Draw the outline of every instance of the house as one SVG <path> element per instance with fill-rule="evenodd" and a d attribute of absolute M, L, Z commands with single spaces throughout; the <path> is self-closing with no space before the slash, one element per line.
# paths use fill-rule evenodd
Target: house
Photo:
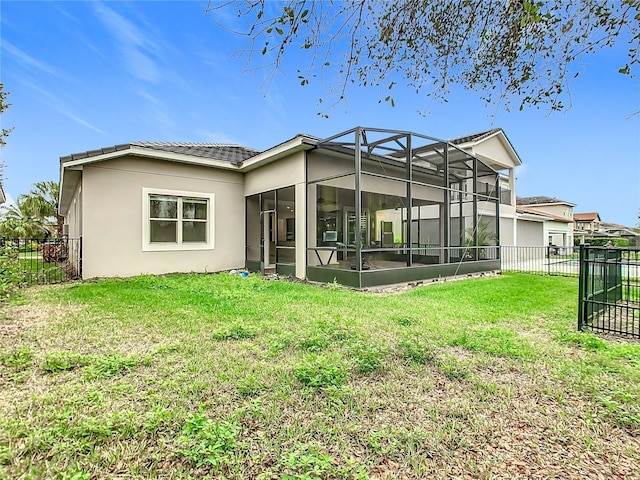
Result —
<path fill-rule="evenodd" d="M 640 230 L 628 227 L 618 224 L 606 222 L 601 222 L 600 224 L 601 228 L 607 235 L 620 238 L 627 239 L 629 243 L 629 246 L 640 246 Z"/>
<path fill-rule="evenodd" d="M 541 246 L 552 245 L 564 248 L 573 246 L 573 230 L 574 218 L 573 209 L 576 205 L 572 203 L 552 197 L 543 196 L 517 197 L 517 208 L 519 223 L 519 234 L 517 246 Z"/>
<path fill-rule="evenodd" d="M 214 144 L 134 142 L 62 157 L 59 206 L 69 237 L 82 237 L 82 278 L 187 272 L 212 272 L 244 267 L 254 271 L 275 272 L 316 281 L 336 281 L 345 285 L 362 287 L 500 269 L 498 246 L 504 232 L 513 239 L 515 228 L 515 168 L 521 161 L 501 128 L 447 141 L 411 132 L 358 127 L 323 140 L 303 133 L 262 152 L 238 145 Z"/>
<path fill-rule="evenodd" d="M 586 232 L 593 233 L 598 232 L 602 230 L 601 225 L 601 220 L 597 212 L 590 212 L 586 213 L 574 213 L 574 222 L 575 224 L 574 229 L 579 232 Z"/>

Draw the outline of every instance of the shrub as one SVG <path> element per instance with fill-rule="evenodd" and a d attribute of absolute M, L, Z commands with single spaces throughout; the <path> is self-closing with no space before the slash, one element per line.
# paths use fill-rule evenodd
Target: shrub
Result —
<path fill-rule="evenodd" d="M 585 238 L 584 242 L 589 244 L 591 246 L 605 246 L 609 245 L 615 247 L 623 247 L 621 248 L 629 247 L 630 244 L 629 239 L 623 238 L 612 238 Z M 579 246 L 581 242 L 581 238 L 574 238 L 574 245 Z"/>
<path fill-rule="evenodd" d="M 8 242 L 4 247 L 0 248 L 0 295 L 5 296 L 9 294 L 14 289 L 20 286 L 24 281 L 24 273 L 22 270 L 18 255 L 18 248 L 14 243 Z"/>

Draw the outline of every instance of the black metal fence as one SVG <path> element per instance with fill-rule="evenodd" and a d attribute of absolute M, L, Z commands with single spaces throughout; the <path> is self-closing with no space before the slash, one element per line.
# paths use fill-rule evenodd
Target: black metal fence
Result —
<path fill-rule="evenodd" d="M 74 279 L 81 278 L 81 238 L 70 238 L 64 237 L 43 239 L 27 238 L 20 238 L 16 239 L 0 238 L 0 281 L 20 286 L 25 285 L 58 283 Z"/>
<path fill-rule="evenodd" d="M 544 275 L 551 275 L 577 277 L 579 273 L 579 248 L 574 246 L 562 247 L 553 245 L 545 246 L 530 247 L 524 246 L 500 246 L 501 271 L 507 271 L 529 273 Z"/>
<path fill-rule="evenodd" d="M 640 337 L 640 248 L 622 248 L 581 245 L 580 252 L 579 298 L 578 325 L 579 330 L 587 328 L 596 331 Z"/>

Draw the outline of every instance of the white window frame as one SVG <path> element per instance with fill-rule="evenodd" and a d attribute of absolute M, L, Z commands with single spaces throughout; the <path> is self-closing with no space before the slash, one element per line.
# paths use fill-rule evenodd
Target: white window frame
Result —
<path fill-rule="evenodd" d="M 179 251 L 210 250 L 214 250 L 215 195 L 211 193 L 151 188 L 146 187 L 142 189 L 142 251 Z M 153 195 L 160 195 L 177 197 L 182 198 L 190 198 L 207 200 L 207 238 L 206 242 L 182 242 L 181 211 L 179 213 L 177 223 L 177 242 L 150 242 L 150 197 Z"/>

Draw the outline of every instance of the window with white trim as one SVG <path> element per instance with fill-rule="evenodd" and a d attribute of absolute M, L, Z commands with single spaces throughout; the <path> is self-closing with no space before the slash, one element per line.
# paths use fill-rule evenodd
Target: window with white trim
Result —
<path fill-rule="evenodd" d="M 213 220 L 212 216 L 214 196 L 209 194 L 190 192 L 166 191 L 144 188 L 143 193 L 143 250 L 185 250 L 208 249 L 213 248 Z"/>

